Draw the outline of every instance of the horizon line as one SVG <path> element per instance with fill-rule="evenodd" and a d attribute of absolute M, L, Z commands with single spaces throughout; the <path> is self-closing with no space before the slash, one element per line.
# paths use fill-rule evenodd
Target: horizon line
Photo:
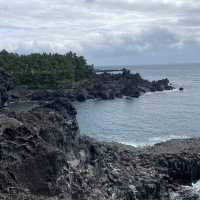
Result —
<path fill-rule="evenodd" d="M 176 66 L 180 66 L 183 65 L 181 66 L 194 65 L 200 65 L 200 62 L 196 62 L 192 63 L 163 63 L 147 64 L 121 64 L 105 65 L 107 64 L 99 65 L 95 65 L 94 63 L 94 67 L 120 67 L 124 68 L 129 67 L 138 67 L 142 66 L 140 67 L 149 66 L 171 66 L 169 65 L 173 66 L 172 65 Z"/>

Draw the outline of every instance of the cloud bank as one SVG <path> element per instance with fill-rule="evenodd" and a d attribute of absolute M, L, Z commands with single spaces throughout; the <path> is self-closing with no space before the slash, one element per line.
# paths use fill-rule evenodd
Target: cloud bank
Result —
<path fill-rule="evenodd" d="M 42 52 L 53 52 L 64 53 L 70 50 L 86 56 L 90 62 L 97 64 L 135 64 L 142 63 L 146 64 L 159 63 L 194 62 L 200 62 L 200 59 L 197 53 L 200 49 L 200 2 L 197 0 L 147 0 L 76 0 L 78 1 L 70 0 L 6 0 L 0 0 L 0 49 L 5 49 L 19 53 Z"/>

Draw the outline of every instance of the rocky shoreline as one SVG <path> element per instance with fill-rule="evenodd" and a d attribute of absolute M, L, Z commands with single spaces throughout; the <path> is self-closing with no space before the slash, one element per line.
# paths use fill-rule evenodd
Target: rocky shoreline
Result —
<path fill-rule="evenodd" d="M 155 145 L 151 147 L 137 148 L 116 143 L 100 142 L 88 137 L 80 135 L 79 129 L 76 118 L 76 110 L 68 99 L 62 96 L 55 96 L 51 99 L 47 98 L 42 99 L 41 105 L 27 112 L 13 112 L 8 109 L 1 109 L 0 118 L 0 199 L 9 200 L 15 199 L 46 200 L 133 200 L 179 200 L 170 196 L 172 193 L 180 191 L 182 185 L 190 185 L 194 182 L 200 179 L 200 138 L 177 140 L 173 140 Z M 148 86 L 144 86 L 154 92 L 154 86 L 157 90 L 170 89 L 169 82 L 165 80 L 160 82 L 148 82 Z M 122 93 L 132 97 L 136 90 L 141 90 L 142 82 L 137 74 L 136 76 L 141 81 L 136 87 L 127 87 L 128 93 Z M 8 92 L 12 88 L 8 76 L 7 79 L 2 79 L 2 91 Z M 9 96 L 7 93 L 6 98 L 1 95 L 2 102 L 5 103 Z M 192 196 L 187 197 L 187 193 L 184 199 L 198 199 L 198 197 Z M 105 82 L 110 88 L 110 83 Z M 48 103 L 43 102 L 48 99 Z M 104 74 L 106 77 L 111 75 Z"/>
<path fill-rule="evenodd" d="M 200 179 L 200 139 L 195 139 L 175 140 L 140 149 L 120 144 L 114 143 L 99 142 L 94 139 L 80 135 L 78 125 L 76 119 L 76 112 L 72 105 L 64 99 L 58 99 L 50 103 L 47 103 L 28 112 L 22 113 L 16 113 L 5 111 L 1 113 L 0 117 L 1 127 L 0 142 L 1 146 L 0 151 L 0 177 L 0 188 L 2 199 L 10 199 L 5 196 L 14 195 L 20 200 L 20 197 L 32 199 L 60 199 L 79 200 L 106 199 L 127 200 L 131 199 L 135 200 L 152 199 L 171 199 L 170 195 L 174 191 L 178 191 L 183 184 L 189 185 Z"/>
<path fill-rule="evenodd" d="M 50 101 L 56 98 L 66 98 L 72 101 L 78 101 L 82 102 L 88 99 L 100 99 L 107 100 L 117 98 L 121 98 L 124 96 L 134 97 L 137 98 L 143 94 L 147 92 L 152 92 L 159 91 L 170 90 L 174 89 L 170 84 L 168 79 L 164 79 L 157 81 L 149 81 L 144 79 L 138 74 L 133 74 L 128 70 L 124 70 L 123 73 L 115 74 L 104 73 L 100 74 L 93 74 L 90 78 L 83 81 L 79 82 L 73 84 L 72 88 L 48 89 L 32 89 L 25 87 L 17 87 L 9 92 L 10 100 L 12 101 L 21 100 L 19 99 L 38 101 Z"/>

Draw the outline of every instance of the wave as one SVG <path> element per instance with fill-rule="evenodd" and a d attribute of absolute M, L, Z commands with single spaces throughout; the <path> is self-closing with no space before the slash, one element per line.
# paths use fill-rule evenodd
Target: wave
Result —
<path fill-rule="evenodd" d="M 149 138 L 148 142 L 144 143 L 145 142 L 119 142 L 126 145 L 129 145 L 135 147 L 139 147 L 152 146 L 158 143 L 164 142 L 175 139 L 187 139 L 191 137 L 187 136 L 184 135 L 182 136 L 173 135 L 170 135 L 166 136 L 158 136 L 150 138 Z"/>
<path fill-rule="evenodd" d="M 135 147 L 142 147 L 149 146 L 149 144 L 145 143 L 144 143 L 140 142 L 142 143 L 138 142 L 133 143 L 135 142 L 119 142 L 122 144 Z"/>
<path fill-rule="evenodd" d="M 179 90 L 180 89 L 176 88 L 171 90 L 157 91 L 153 92 L 148 92 L 144 93 L 144 95 L 148 95 L 159 94 L 163 94 L 170 93 L 179 92 Z"/>
<path fill-rule="evenodd" d="M 176 139 L 185 139 L 189 138 L 189 136 L 181 135 L 183 136 L 173 135 L 169 135 L 165 136 L 160 136 L 149 138 L 150 143 L 156 144 L 157 143 L 161 142 L 165 142 L 169 140 Z"/>

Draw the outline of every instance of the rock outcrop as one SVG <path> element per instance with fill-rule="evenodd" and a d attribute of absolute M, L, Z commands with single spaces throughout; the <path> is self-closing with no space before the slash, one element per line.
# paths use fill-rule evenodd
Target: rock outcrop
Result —
<path fill-rule="evenodd" d="M 18 199 L 25 199 L 58 200 L 62 199 L 69 200 L 162 200 L 169 200 L 171 192 L 179 189 L 182 184 L 190 184 L 194 181 L 200 179 L 200 139 L 176 140 L 155 145 L 155 146 L 142 149 L 138 149 L 133 147 L 115 143 L 110 143 L 100 142 L 85 136 L 80 136 L 78 125 L 76 119 L 76 111 L 72 105 L 65 99 L 58 99 L 50 103 L 45 103 L 39 107 L 35 108 L 28 112 L 20 113 L 5 111 L 0 115 L 0 197 L 7 200 Z"/>
<path fill-rule="evenodd" d="M 13 86 L 13 82 L 11 78 L 4 70 L 0 68 L 0 107 L 2 107 L 8 99 L 8 92 Z"/>
<path fill-rule="evenodd" d="M 127 69 L 121 74 L 111 74 L 107 73 L 99 74 L 95 74 L 88 79 L 75 84 L 72 89 L 63 89 L 51 90 L 43 89 L 33 90 L 29 90 L 26 88 L 17 88 L 10 93 L 10 96 L 15 99 L 16 98 L 20 99 L 25 98 L 32 100 L 42 101 L 46 101 L 52 100 L 56 98 L 67 98 L 72 101 L 76 100 L 81 102 L 90 99 L 102 99 L 106 100 L 109 99 L 113 99 L 117 97 L 120 98 L 124 96 L 134 97 L 138 97 L 147 92 L 151 92 L 167 90 L 172 90 L 173 88 L 169 83 L 169 79 L 165 79 L 157 81 L 149 81 L 145 80 L 138 74 L 131 74 Z"/>

